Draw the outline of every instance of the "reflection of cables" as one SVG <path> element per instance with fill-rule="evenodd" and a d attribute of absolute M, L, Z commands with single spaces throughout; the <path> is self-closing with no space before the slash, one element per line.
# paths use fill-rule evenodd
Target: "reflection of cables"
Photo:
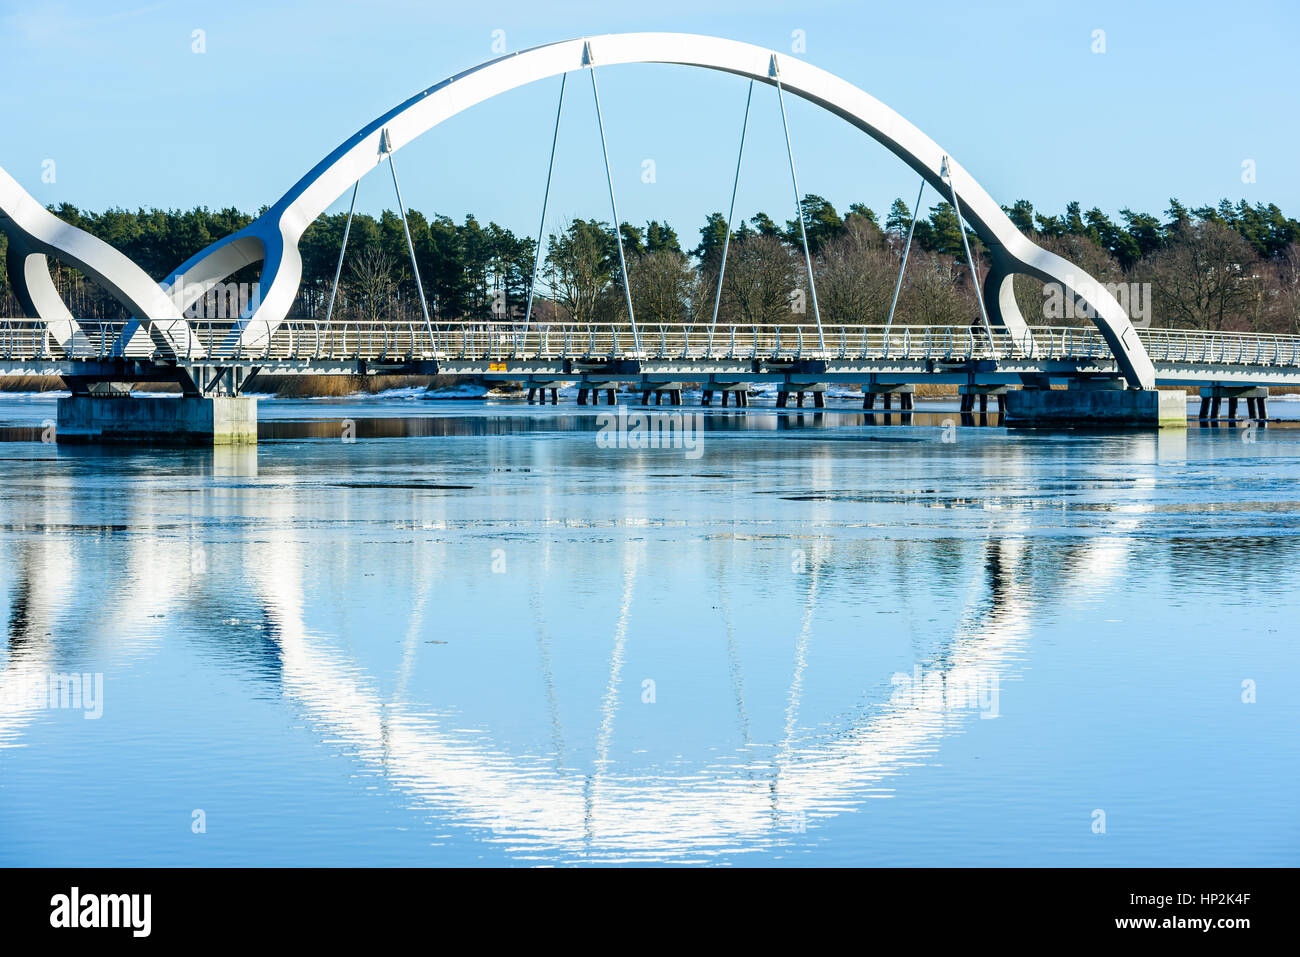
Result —
<path fill-rule="evenodd" d="M 909 646 L 916 652 L 919 637 L 917 633 L 912 604 L 910 599 L 909 574 L 906 570 L 902 555 L 905 543 L 897 539 L 894 543 L 894 559 L 892 565 L 894 572 L 897 592 L 901 597 L 903 621 L 909 637 Z"/>
<path fill-rule="evenodd" d="M 984 602 L 985 579 L 989 574 L 989 557 L 1001 541 L 992 537 L 993 523 L 991 518 L 987 526 L 983 546 L 983 560 L 977 563 L 976 567 L 967 584 L 966 595 L 954 629 L 954 637 L 976 635 L 981 629 L 979 620 L 987 614 L 990 620 L 999 605 L 995 600 L 989 607 Z M 949 657 L 951 649 L 946 648 L 934 659 L 945 664 L 944 671 L 950 666 Z"/>
<path fill-rule="evenodd" d="M 553 747 L 556 771 L 563 770 L 565 750 L 563 731 L 555 685 L 554 673 L 550 645 L 550 636 L 546 628 L 543 612 L 541 587 L 538 578 L 534 576 L 530 604 L 536 629 L 538 647 L 545 691 L 551 718 Z M 544 527 L 550 529 L 553 519 L 551 505 L 552 482 L 547 481 L 541 484 L 543 498 L 542 511 Z M 549 535 L 544 539 L 539 571 L 542 578 L 548 577 L 551 565 L 552 539 Z"/>
<path fill-rule="evenodd" d="M 720 577 L 718 583 L 719 594 L 724 624 L 729 662 L 729 669 L 733 693 L 735 697 L 742 739 L 747 747 L 751 742 L 749 722 L 744 700 L 743 677 L 735 637 L 734 625 L 730 611 L 725 579 Z"/>
<path fill-rule="evenodd" d="M 812 632 L 812 622 L 815 611 L 820 565 L 819 547 L 815 544 L 811 551 L 811 565 L 800 634 L 796 644 L 794 670 L 790 687 L 785 719 L 784 738 L 777 760 L 777 772 L 789 757 L 796 726 L 802 691 L 803 677 L 807 662 L 807 651 Z"/>
<path fill-rule="evenodd" d="M 614 649 L 611 656 L 609 680 L 601 706 L 602 718 L 596 741 L 593 773 L 586 776 L 583 783 L 583 804 L 584 838 L 589 845 L 594 839 L 595 789 L 608 763 L 608 756 L 617 706 L 617 691 L 621 676 L 628 623 L 638 565 L 636 551 L 629 543 L 624 555 L 625 569 L 619 614 L 615 632 Z"/>
<path fill-rule="evenodd" d="M 982 595 L 985 584 L 986 566 L 984 562 L 979 562 L 974 572 L 967 583 L 966 596 L 963 606 L 963 611 L 959 617 L 959 622 L 976 620 L 980 614 L 977 607 L 982 601 Z M 983 554 L 987 558 L 992 540 L 992 521 L 986 526 L 986 532 L 983 544 Z"/>
<path fill-rule="evenodd" d="M 626 551 L 622 598 L 615 633 L 614 648 L 610 662 L 610 675 L 601 708 L 602 719 L 597 738 L 595 764 L 598 775 L 607 765 L 610 742 L 612 738 L 614 718 L 617 710 L 617 691 L 621 675 L 629 617 L 638 567 L 638 550 L 629 546 Z"/>
<path fill-rule="evenodd" d="M 555 686 L 553 667 L 550 649 L 550 638 L 543 619 L 540 589 L 535 581 L 530 601 L 535 625 L 541 669 L 552 729 L 552 745 L 554 753 L 556 770 L 562 770 L 564 766 L 564 741 Z"/>
<path fill-rule="evenodd" d="M 426 560 L 421 563 L 425 572 L 417 587 L 416 600 L 412 609 L 410 623 L 406 637 L 403 655 L 393 696 L 394 701 L 402 701 L 410 674 L 413 670 L 418 644 L 417 640 L 422 627 L 423 613 L 429 594 L 434 575 L 429 571 L 430 563 Z M 426 554 L 425 549 L 420 549 L 420 555 Z"/>

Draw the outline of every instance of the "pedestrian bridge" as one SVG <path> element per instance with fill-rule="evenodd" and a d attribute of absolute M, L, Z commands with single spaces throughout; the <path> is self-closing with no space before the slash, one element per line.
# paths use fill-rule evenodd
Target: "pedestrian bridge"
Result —
<path fill-rule="evenodd" d="M 747 383 L 775 380 L 782 396 L 811 392 L 818 399 L 829 382 L 861 382 L 867 395 L 909 396 L 915 383 L 957 383 L 968 400 L 993 393 L 1042 423 L 1186 424 L 1174 396 L 1155 393 L 1157 385 L 1202 387 L 1206 402 L 1247 396 L 1253 408 L 1267 386 L 1300 384 L 1297 337 L 1137 328 L 1105 285 L 1020 233 L 997 202 L 940 146 L 892 109 L 845 80 L 782 53 L 726 39 L 685 34 L 640 33 L 581 38 L 540 46 L 485 62 L 419 92 L 349 136 L 251 224 L 199 251 L 160 283 L 104 241 L 60 221 L 0 168 L 0 228 L 8 237 L 7 275 L 27 316 L 0 322 L 0 375 L 59 375 L 68 383 L 83 419 L 134 417 L 144 407 L 120 403 L 124 383 L 177 382 L 191 404 L 147 410 L 148 428 L 173 432 L 178 408 L 210 422 L 214 398 L 230 410 L 252 374 L 470 374 L 488 380 L 521 381 L 555 401 L 560 383 L 577 382 L 580 400 L 623 387 L 680 400 L 683 383 L 699 382 L 708 403 L 716 391 L 747 405 Z M 597 86 L 597 71 L 628 63 L 666 63 L 727 73 L 749 81 L 712 318 L 694 325 L 658 324 L 637 316 L 620 229 L 612 230 L 619 266 L 616 286 L 627 318 L 621 323 L 539 323 L 532 316 L 550 188 L 567 83 L 585 73 L 591 85 L 613 223 L 621 224 Z M 402 147 L 453 116 L 506 91 L 558 77 L 557 111 L 532 280 L 520 321 L 439 323 L 431 317 L 409 228 L 405 232 L 421 318 L 411 322 L 361 322 L 333 316 L 360 179 L 386 162 L 401 219 L 407 223 L 394 157 Z M 920 177 L 913 228 L 927 187 L 934 190 L 982 241 L 987 261 L 981 265 L 960 229 L 978 313 L 969 327 L 912 327 L 893 323 L 913 236 L 909 227 L 890 310 L 880 326 L 823 324 L 795 164 L 795 141 L 784 110 L 786 93 L 802 98 L 851 124 L 893 153 Z M 720 318 L 721 294 L 755 84 L 773 88 L 783 123 L 809 310 L 780 325 L 729 325 Z M 307 321 L 289 318 L 303 272 L 299 244 L 307 227 L 350 190 L 352 198 L 325 318 Z M 49 274 L 51 257 L 75 267 L 116 298 L 131 318 L 120 323 L 73 317 Z M 1066 328 L 1031 327 L 1019 310 L 1013 290 L 1017 274 L 1055 285 L 1092 325 Z M 249 266 L 260 266 L 259 297 L 233 320 L 191 320 L 192 308 L 217 285 Z M 107 394 L 117 397 L 111 409 L 81 401 Z"/>
<path fill-rule="evenodd" d="M 128 323 L 78 319 L 79 333 L 60 344 L 42 320 L 0 318 L 0 375 L 55 375 L 83 379 L 114 375 L 116 367 L 148 379 L 197 380 L 201 370 L 238 368 L 241 383 L 250 375 L 352 374 L 470 375 L 496 382 L 558 377 L 575 383 L 597 378 L 653 387 L 666 376 L 702 382 L 722 374 L 754 382 L 858 382 L 882 375 L 897 383 L 1020 385 L 1088 379 L 1117 381 L 1123 376 L 1104 336 L 1090 327 L 1032 327 L 1020 336 L 999 328 L 989 335 L 979 326 L 765 325 L 642 324 L 636 336 L 630 323 L 444 323 L 287 320 L 265 325 L 260 335 L 249 336 L 250 322 L 190 320 L 192 353 L 166 354 L 146 339 L 143 351 L 120 354 L 116 348 Z M 1155 384 L 1163 386 L 1300 386 L 1300 336 L 1147 328 L 1135 334 L 1155 368 Z M 238 388 L 217 383 L 202 392 L 238 392 Z"/>

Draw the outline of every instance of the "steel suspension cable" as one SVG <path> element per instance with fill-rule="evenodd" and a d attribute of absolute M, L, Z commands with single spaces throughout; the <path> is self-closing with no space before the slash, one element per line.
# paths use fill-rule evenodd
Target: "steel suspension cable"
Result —
<path fill-rule="evenodd" d="M 385 128 L 381 140 L 381 146 L 387 153 L 409 253 L 410 255 L 422 313 L 432 348 L 434 338 L 411 235 L 407 218 L 406 209 L 401 195 L 393 157 L 393 151 L 388 132 Z"/>
<path fill-rule="evenodd" d="M 326 327 L 330 322 L 340 279 L 344 256 L 350 233 L 350 228 L 353 218 L 359 185 L 359 179 L 354 185 L 351 201 L 347 218 L 332 288 L 325 319 Z"/>
<path fill-rule="evenodd" d="M 796 205 L 809 280 L 810 290 L 818 334 L 819 350 L 825 350 L 825 341 L 820 316 L 810 251 L 807 238 L 805 222 L 798 184 L 783 96 L 783 90 L 777 67 L 776 54 L 772 55 L 771 71 L 777 88 L 780 108 L 795 196 Z"/>
<path fill-rule="evenodd" d="M 924 179 L 922 179 L 906 241 L 899 274 L 883 334 L 887 337 L 891 327 L 900 293 L 917 219 L 919 215 L 919 208 L 925 185 Z"/>
<path fill-rule="evenodd" d="M 639 335 L 634 314 L 627 267 L 623 247 L 620 223 L 605 136 L 595 73 L 595 67 L 590 57 L 590 51 L 588 46 L 586 60 L 590 71 L 595 105 L 610 196 L 616 241 L 626 301 L 634 344 L 634 349 L 639 353 L 641 349 Z"/>
<path fill-rule="evenodd" d="M 540 265 L 540 254 L 553 171 L 559 131 L 567 74 L 565 73 L 562 78 L 547 176 L 542 213 L 539 227 L 534 266 L 528 295 L 524 328 L 524 334 L 528 331 Z"/>
<path fill-rule="evenodd" d="M 988 338 L 990 349 L 995 351 L 993 335 L 981 288 L 977 266 L 972 255 L 964 224 L 949 159 L 945 154 L 941 167 L 941 176 L 947 179 L 952 197 L 954 208 L 958 221 L 958 225 L 969 266 L 971 270 L 974 288 L 982 319 Z"/>
<path fill-rule="evenodd" d="M 715 302 L 709 333 L 707 354 L 711 354 L 715 329 L 719 313 L 727 256 L 737 194 L 747 130 L 747 123 L 751 105 L 754 81 L 750 80 L 742 128 L 742 132 L 727 222 L 727 227 L 720 264 Z"/>

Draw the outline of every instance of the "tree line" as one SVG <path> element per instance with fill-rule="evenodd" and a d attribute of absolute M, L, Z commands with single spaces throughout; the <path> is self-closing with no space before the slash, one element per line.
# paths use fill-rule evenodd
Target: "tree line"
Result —
<path fill-rule="evenodd" d="M 667 222 L 620 225 L 633 308 L 639 323 L 709 322 L 716 308 L 720 323 L 811 322 L 812 305 L 803 242 L 805 231 L 822 321 L 827 324 L 882 323 L 889 311 L 909 230 L 913 241 L 893 321 L 904 325 L 967 325 L 978 317 L 975 287 L 958 217 L 947 201 L 928 207 L 912 227 L 912 209 L 899 198 L 881 223 L 871 208 L 856 202 L 841 213 L 825 198 L 809 194 L 802 201 L 804 231 L 796 217 L 780 222 L 761 212 L 729 229 L 722 213 L 709 214 L 692 246 Z M 1099 209 L 1071 202 L 1061 215 L 1040 213 L 1025 199 L 1003 208 L 1021 232 L 1102 281 L 1140 286 L 1151 322 L 1157 326 L 1285 333 L 1300 333 L 1300 224 L 1272 204 L 1238 202 L 1190 208 L 1173 199 L 1161 216 L 1123 209 L 1117 222 Z M 469 214 L 462 222 L 410 210 L 406 218 L 429 313 L 434 322 L 516 320 L 524 315 L 534 268 L 535 240 Z M 626 321 L 627 311 L 617 244 L 609 222 L 574 218 L 546 236 L 532 311 L 534 321 Z M 387 210 L 377 217 L 359 213 L 352 223 L 333 316 L 361 321 L 420 320 L 421 310 L 404 227 L 399 214 Z M 54 214 L 112 244 L 159 279 L 206 245 L 247 225 L 253 217 L 236 209 L 83 211 L 66 204 L 50 208 Z M 303 275 L 291 317 L 323 318 L 329 302 L 347 217 L 341 213 L 318 217 L 301 239 Z M 74 315 L 86 318 L 121 318 L 122 308 L 81 273 L 55 261 L 54 279 Z M 1014 286 L 1022 312 L 1034 324 L 1079 324 L 1086 318 L 1052 313 L 1043 283 L 1021 276 Z M 20 313 L 4 268 L 4 237 L 0 234 L 0 307 L 7 316 Z M 966 231 L 975 270 L 987 270 L 988 253 L 973 231 Z M 229 281 L 256 283 L 256 264 Z"/>

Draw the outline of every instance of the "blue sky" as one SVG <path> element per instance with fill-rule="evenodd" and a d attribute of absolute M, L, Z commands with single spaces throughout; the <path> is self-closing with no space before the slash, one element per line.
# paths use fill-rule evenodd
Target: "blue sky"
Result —
<path fill-rule="evenodd" d="M 1172 195 L 1191 205 L 1241 198 L 1276 203 L 1300 217 L 1295 49 L 1300 19 L 1295 3 L 898 3 L 741 0 L 636 3 L 265 0 L 115 2 L 0 0 L 0 60 L 5 66 L 0 163 L 43 203 L 71 202 L 85 208 L 235 206 L 248 210 L 270 203 L 344 138 L 415 91 L 492 56 L 493 31 L 503 30 L 508 50 L 575 36 L 638 30 L 670 30 L 727 36 L 790 53 L 794 30 L 806 36 L 804 59 L 850 80 L 898 110 L 947 149 L 1003 204 L 1027 197 L 1040 210 L 1059 212 L 1072 198 L 1114 213 L 1124 206 L 1160 212 Z M 607 68 L 598 76 L 621 215 L 626 220 L 667 219 L 689 241 L 708 212 L 727 208 L 747 82 L 705 71 L 648 65 Z M 408 206 L 461 218 L 469 211 L 527 234 L 536 231 L 559 81 L 548 81 L 506 94 L 431 131 L 396 157 Z M 883 215 L 895 196 L 914 199 L 918 180 L 884 149 L 836 118 L 793 98 L 787 102 L 801 189 L 826 196 L 840 209 L 861 200 Z M 569 84 L 547 231 L 569 216 L 610 217 L 589 84 Z M 756 87 L 737 215 L 764 210 L 783 220 L 794 213 L 775 91 Z M 381 168 L 362 181 L 359 204 L 372 211 L 393 205 L 392 184 Z M 641 182 L 643 160 L 655 160 L 656 182 Z M 1255 161 L 1256 183 L 1241 182 L 1244 160 Z M 195 29 L 205 32 L 206 53 L 191 52 Z M 1093 30 L 1105 30 L 1105 53 L 1093 53 Z M 41 182 L 45 160 L 54 160 L 54 183 Z"/>

